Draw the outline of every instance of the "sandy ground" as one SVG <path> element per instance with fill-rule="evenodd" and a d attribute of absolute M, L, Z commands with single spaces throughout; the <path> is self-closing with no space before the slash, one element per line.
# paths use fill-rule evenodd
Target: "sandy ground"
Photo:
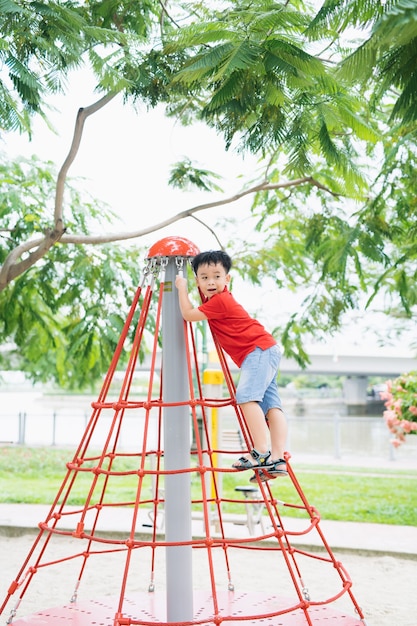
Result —
<path fill-rule="evenodd" d="M 353 583 L 352 592 L 365 617 L 366 626 L 417 626 L 417 560 L 381 556 L 346 553 L 335 555 L 349 575 Z M 228 549 L 229 569 L 225 564 L 223 549 L 213 550 L 216 589 L 228 590 L 229 572 L 237 593 L 244 592 L 249 600 L 260 594 L 272 594 L 282 602 L 295 597 L 294 585 L 281 552 L 237 549 Z M 40 568 L 30 582 L 14 621 L 47 608 L 67 605 L 74 592 L 80 569 L 81 557 L 58 564 Z M 127 551 L 91 554 L 78 591 L 78 601 L 93 600 L 107 596 L 118 597 L 127 555 Z M 166 577 L 165 548 L 157 551 L 153 579 L 151 572 L 151 552 L 148 547 L 133 552 L 129 572 L 129 579 L 126 597 L 148 595 L 150 581 L 154 583 L 160 597 L 166 598 Z M 296 555 L 297 580 L 306 588 L 312 600 L 330 597 L 340 589 L 340 576 L 332 563 L 323 560 L 323 555 L 315 554 L 321 558 L 313 558 Z M 0 606 L 11 584 L 16 578 L 34 544 L 35 534 L 15 537 L 0 536 Z M 206 549 L 192 550 L 193 589 L 210 591 L 210 577 Z M 44 551 L 50 561 L 82 552 L 75 539 L 55 538 Z M 333 610 L 355 616 L 354 607 L 348 595 L 344 594 L 342 599 L 328 606 Z M 0 617 L 0 624 L 5 623 L 16 603 L 23 584 L 13 595 Z M 286 623 L 284 616 L 275 623 L 265 619 L 266 626 Z"/>

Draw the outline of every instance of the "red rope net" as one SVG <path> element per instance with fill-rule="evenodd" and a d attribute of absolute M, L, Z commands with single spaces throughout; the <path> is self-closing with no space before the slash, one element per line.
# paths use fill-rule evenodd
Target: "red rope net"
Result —
<path fill-rule="evenodd" d="M 364 625 L 364 617 L 352 592 L 352 581 L 343 566 L 335 557 L 321 530 L 319 513 L 307 500 L 286 455 L 289 478 L 292 484 L 293 502 L 277 500 L 280 479 L 253 486 L 239 484 L 243 477 L 240 473 L 234 488 L 225 486 L 226 478 L 237 477 L 237 472 L 230 467 L 236 454 L 236 439 L 228 442 L 212 429 L 213 412 L 228 410 L 236 415 L 236 430 L 242 442 L 239 452 L 251 449 L 250 438 L 243 416 L 234 400 L 235 385 L 225 357 L 217 345 L 220 364 L 226 382 L 227 396 L 219 398 L 205 397 L 195 337 L 192 326 L 184 322 L 189 396 L 183 403 L 189 407 L 192 437 L 189 465 L 175 471 L 190 474 L 192 501 L 192 540 L 170 543 L 165 536 L 165 480 L 171 472 L 164 467 L 163 428 L 164 399 L 159 351 L 164 284 L 163 273 L 167 259 L 149 259 L 142 283 L 135 295 L 105 380 L 77 450 L 66 466 L 66 474 L 35 540 L 0 608 L 2 615 L 15 593 L 18 598 L 10 612 L 6 623 L 25 624 L 103 624 L 107 626 L 168 624 L 165 607 L 164 553 L 168 546 L 192 545 L 194 615 L 192 620 L 177 622 L 178 626 L 192 624 L 235 624 L 244 622 L 274 626 L 281 624 L 312 625 L 333 620 L 339 624 Z M 14 620 L 22 601 L 42 587 L 51 583 L 42 578 L 49 571 L 68 581 L 68 604 L 35 613 L 28 619 Z M 154 320 L 151 359 L 146 388 L 138 389 L 139 358 L 150 310 Z M 315 532 L 321 546 L 313 553 L 302 546 L 302 537 Z M 121 382 L 115 375 L 123 351 L 128 351 L 129 359 Z M 247 575 L 255 567 L 259 569 L 258 586 L 248 588 Z M 88 599 L 89 586 L 98 587 L 103 580 L 101 598 Z M 345 600 L 342 613 L 336 613 L 328 606 L 340 600 Z M 308 560 L 309 581 L 303 577 L 303 568 Z M 51 586 L 51 604 L 59 602 Z M 358 617 L 348 617 L 349 607 Z M 87 600 L 78 598 L 81 588 Z"/>

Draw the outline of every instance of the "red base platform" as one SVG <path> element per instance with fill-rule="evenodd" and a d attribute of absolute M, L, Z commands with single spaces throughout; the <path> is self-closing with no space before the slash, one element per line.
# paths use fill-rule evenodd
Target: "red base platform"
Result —
<path fill-rule="evenodd" d="M 218 614 L 213 615 L 213 600 L 211 595 L 203 592 L 196 594 L 194 598 L 194 619 L 190 622 L 166 622 L 165 596 L 154 593 L 142 593 L 133 601 L 126 598 L 122 615 L 116 619 L 118 598 L 107 597 L 96 600 L 84 601 L 43 610 L 38 613 L 17 619 L 12 622 L 14 626 L 53 626 L 70 624 L 72 626 L 118 626 L 136 624 L 143 626 L 158 624 L 160 626 L 168 625 L 195 624 L 206 626 L 225 624 L 232 626 L 240 624 L 270 626 L 317 626 L 333 624 L 339 626 L 364 626 L 362 620 L 334 610 L 324 605 L 310 605 L 306 610 L 309 618 L 301 608 L 289 609 L 295 602 L 286 598 L 279 598 L 273 595 L 265 596 L 260 594 L 228 592 L 217 594 Z"/>

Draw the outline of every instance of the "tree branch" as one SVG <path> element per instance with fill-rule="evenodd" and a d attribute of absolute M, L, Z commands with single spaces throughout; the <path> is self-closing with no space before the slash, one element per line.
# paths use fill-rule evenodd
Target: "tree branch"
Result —
<path fill-rule="evenodd" d="M 131 239 L 136 239 L 157 231 L 188 217 L 194 217 L 195 213 L 217 207 L 222 206 L 236 202 L 246 196 L 262 191 L 266 191 L 289 188 L 305 184 L 309 184 L 317 187 L 337 197 L 338 195 L 311 177 L 310 176 L 279 183 L 271 183 L 264 181 L 254 186 L 236 193 L 229 197 L 211 202 L 201 204 L 180 212 L 164 220 L 144 229 L 129 232 L 99 235 L 77 235 L 65 234 L 61 239 L 61 243 L 86 244 L 100 244 Z"/>
<path fill-rule="evenodd" d="M 78 152 L 82 137 L 85 122 L 88 117 L 98 111 L 110 102 L 118 94 L 110 93 L 101 98 L 96 102 L 78 111 L 71 145 L 67 156 L 58 174 L 55 195 L 54 220 L 54 228 L 46 232 L 43 238 L 33 239 L 18 246 L 6 257 L 0 272 L 0 291 L 4 289 L 9 283 L 27 270 L 43 257 L 56 242 L 62 240 L 65 230 L 63 216 L 63 202 L 65 183 L 68 171 Z M 17 262 L 20 257 L 34 248 L 36 249 L 31 253 L 23 261 Z"/>
<path fill-rule="evenodd" d="M 77 114 L 72 141 L 69 152 L 60 169 L 57 180 L 55 198 L 55 208 L 54 215 L 55 227 L 59 222 L 63 222 L 63 200 L 65 185 L 67 174 L 78 152 L 82 137 L 85 122 L 88 117 L 98 111 L 110 102 L 117 94 L 113 93 L 105 96 L 92 105 L 79 109 Z"/>
<path fill-rule="evenodd" d="M 189 209 L 180 212 L 167 219 L 146 228 L 140 230 L 100 235 L 79 235 L 66 233 L 59 237 L 59 241 L 64 244 L 72 244 L 81 245 L 90 244 L 95 245 L 140 238 L 146 235 L 159 230 L 188 217 L 192 217 L 197 220 L 194 214 L 201 211 L 233 203 L 248 195 L 261 191 L 281 189 L 293 187 L 305 184 L 309 184 L 317 187 L 325 191 L 334 196 L 338 196 L 334 192 L 327 188 L 310 176 L 279 183 L 269 183 L 265 181 L 249 188 L 236 193 L 227 198 L 194 206 Z M 33 248 L 39 246 L 45 240 L 35 239 L 19 246 L 11 253 L 6 261 L 9 265 L 23 253 L 28 251 Z M 1 281 L 1 273 L 0 276 L 0 289 L 4 286 Z M 21 274 L 26 268 L 15 275 Z"/>
<path fill-rule="evenodd" d="M 224 250 L 225 249 L 223 245 L 221 243 L 215 231 L 207 224 L 204 221 L 193 215 L 192 218 L 196 221 L 202 225 L 211 232 L 212 235 L 216 240 L 218 244 L 220 249 Z"/>

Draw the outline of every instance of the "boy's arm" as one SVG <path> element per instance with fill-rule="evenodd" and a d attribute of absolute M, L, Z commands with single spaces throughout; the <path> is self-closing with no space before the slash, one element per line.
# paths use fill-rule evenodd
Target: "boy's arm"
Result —
<path fill-rule="evenodd" d="M 193 307 L 188 295 L 187 282 L 185 278 L 180 275 L 176 276 L 175 284 L 178 290 L 179 298 L 179 304 L 181 313 L 183 317 L 186 321 L 192 322 L 199 321 L 207 319 L 206 315 L 197 308 Z"/>

